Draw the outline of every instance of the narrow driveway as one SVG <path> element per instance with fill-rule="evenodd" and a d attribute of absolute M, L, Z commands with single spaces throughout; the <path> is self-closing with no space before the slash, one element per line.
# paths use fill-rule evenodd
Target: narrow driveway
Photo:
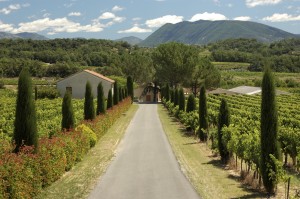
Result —
<path fill-rule="evenodd" d="M 140 104 L 137 112 L 127 129 L 125 136 L 118 148 L 116 157 L 112 162 L 105 174 L 101 178 L 95 188 L 90 194 L 89 199 L 198 199 L 200 198 L 189 182 L 182 173 L 165 134 L 158 116 L 156 104 Z"/>

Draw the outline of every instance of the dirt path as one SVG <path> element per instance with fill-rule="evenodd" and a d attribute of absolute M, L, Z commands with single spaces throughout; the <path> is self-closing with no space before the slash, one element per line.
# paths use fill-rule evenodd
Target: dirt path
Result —
<path fill-rule="evenodd" d="M 141 104 L 135 116 L 131 122 L 122 141 L 119 145 L 117 155 L 104 175 L 100 179 L 94 190 L 93 190 L 88 198 L 93 199 L 99 198 L 104 199 L 164 199 L 168 198 L 173 199 L 198 199 L 200 198 L 189 182 L 182 173 L 163 130 L 157 112 L 157 104 Z"/>

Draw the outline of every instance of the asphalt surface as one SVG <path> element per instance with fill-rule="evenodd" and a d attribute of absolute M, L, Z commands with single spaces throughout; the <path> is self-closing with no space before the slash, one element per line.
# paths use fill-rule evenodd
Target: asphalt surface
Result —
<path fill-rule="evenodd" d="M 118 148 L 116 156 L 106 172 L 100 179 L 94 190 L 90 194 L 89 199 L 198 199 L 200 198 L 181 171 L 178 163 L 175 157 L 165 134 L 158 116 L 156 104 L 140 104 L 139 108 L 127 129 L 125 135 Z"/>

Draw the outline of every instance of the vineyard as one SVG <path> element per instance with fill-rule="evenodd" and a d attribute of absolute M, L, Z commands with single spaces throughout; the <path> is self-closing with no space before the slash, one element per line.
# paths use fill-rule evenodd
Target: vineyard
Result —
<path fill-rule="evenodd" d="M 221 99 L 226 99 L 229 107 L 230 117 L 230 125 L 227 127 L 223 127 L 223 135 L 222 140 L 226 145 L 227 149 L 235 160 L 233 164 L 241 171 L 248 173 L 253 173 L 253 178 L 258 184 L 259 178 L 259 164 L 261 155 L 260 136 L 261 95 L 249 96 L 251 95 L 208 95 L 207 99 L 208 117 L 209 128 L 207 133 L 212 142 L 211 146 L 213 150 L 217 149 L 218 143 L 216 128 L 218 124 L 218 118 L 220 107 Z M 283 155 L 283 163 L 294 171 L 298 171 L 300 167 L 300 105 L 299 96 L 295 95 L 282 95 L 276 97 L 277 102 L 279 125 L 278 139 Z M 188 113 L 179 110 L 178 107 L 169 101 L 167 103 L 164 99 L 163 101 L 166 107 L 172 115 L 178 118 L 180 122 L 184 124 L 187 130 L 195 134 L 198 132 L 199 126 L 199 121 L 198 110 Z M 285 172 L 283 170 L 283 178 Z"/>
<path fill-rule="evenodd" d="M 57 98 L 55 99 L 40 99 L 36 101 L 37 121 L 37 126 L 40 137 L 47 136 L 53 133 L 55 133 L 61 130 L 61 125 L 62 115 L 61 110 L 62 102 L 62 98 Z M 5 90 L 1 89 L 0 92 L 0 103 L 1 101 L 0 108 L 1 112 L 0 113 L 0 136 L 9 138 L 12 137 L 13 130 L 14 126 L 15 110 L 16 96 L 16 92 L 6 89 Z M 76 122 L 79 122 L 83 120 L 83 100 L 77 100 L 76 99 L 72 100 L 75 117 Z"/>
<path fill-rule="evenodd" d="M 221 98 L 225 98 L 229 104 L 231 123 L 229 127 L 225 127 L 223 131 L 225 141 L 230 152 L 237 155 L 241 160 L 246 162 L 250 166 L 254 164 L 256 169 L 258 167 L 260 152 L 260 109 L 261 97 L 259 96 L 238 95 L 226 96 L 227 95 L 221 96 L 210 95 L 208 98 L 208 113 L 209 123 L 215 125 L 217 120 Z M 277 101 L 279 121 L 279 141 L 282 151 L 285 155 L 285 162 L 287 165 L 287 155 L 291 156 L 293 166 L 297 167 L 297 155 L 300 159 L 300 102 L 298 96 L 285 95 L 277 97 Z"/>

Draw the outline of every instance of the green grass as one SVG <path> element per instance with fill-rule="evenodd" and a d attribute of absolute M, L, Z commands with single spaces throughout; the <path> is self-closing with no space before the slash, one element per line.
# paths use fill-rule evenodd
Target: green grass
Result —
<path fill-rule="evenodd" d="M 166 110 L 161 104 L 158 108 L 158 112 L 165 132 L 167 136 L 178 161 L 181 166 L 183 171 L 186 175 L 202 198 L 252 198 L 260 198 L 264 197 L 261 193 L 253 192 L 242 185 L 238 180 L 239 178 L 237 173 L 232 170 L 225 169 L 217 157 L 214 157 L 211 151 L 206 144 L 198 143 L 193 136 L 186 136 L 179 123 L 169 116 Z"/>
<path fill-rule="evenodd" d="M 87 198 L 89 194 L 94 187 L 98 181 L 100 176 L 105 172 L 115 154 L 115 151 L 118 145 L 124 134 L 127 127 L 134 115 L 138 108 L 138 105 L 132 105 L 128 112 L 117 120 L 117 121 L 109 130 L 98 142 L 95 147 L 90 150 L 83 160 L 73 167 L 71 171 L 67 172 L 61 179 L 57 181 L 53 184 L 45 189 L 43 191 L 37 198 L 44 199 L 54 199 L 61 198 L 68 199 L 83 198 Z"/>

